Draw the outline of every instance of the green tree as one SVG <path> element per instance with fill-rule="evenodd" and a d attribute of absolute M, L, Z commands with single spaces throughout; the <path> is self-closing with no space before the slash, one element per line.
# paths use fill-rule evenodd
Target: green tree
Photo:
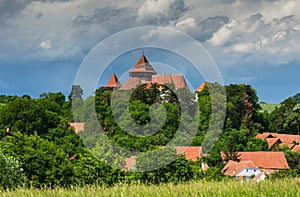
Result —
<path fill-rule="evenodd" d="M 286 133 L 286 129 L 292 128 L 296 126 L 297 124 L 295 126 L 295 120 L 297 123 L 297 116 L 294 115 L 296 114 L 291 115 L 293 112 L 294 108 L 296 104 L 294 100 L 291 98 L 289 98 L 287 99 L 281 103 L 280 107 L 276 107 L 275 109 L 270 115 L 269 119 L 270 129 L 279 133 Z M 289 120 L 287 122 L 287 120 L 289 116 Z"/>
<path fill-rule="evenodd" d="M 73 101 L 77 99 L 83 100 L 82 99 L 83 91 L 81 87 L 79 86 L 81 85 L 73 85 L 71 91 L 70 95 L 68 97 L 69 101 Z"/>
<path fill-rule="evenodd" d="M 62 150 L 52 143 L 36 135 L 27 136 L 26 134 L 22 134 L 18 132 L 14 132 L 11 136 L 7 136 L 5 140 L 0 144 L 0 147 L 6 155 L 11 156 L 19 160 L 21 166 L 25 173 L 29 185 L 34 187 L 53 186 L 65 186 L 71 184 L 72 171 L 72 167 L 68 162 L 68 155 Z"/>
<path fill-rule="evenodd" d="M 20 187 L 25 186 L 26 180 L 23 170 L 21 167 L 21 166 L 18 161 L 14 158 L 12 157 L 6 157 L 0 150 L 0 190 L 13 189 Z"/>
<path fill-rule="evenodd" d="M 20 98 L 15 100 L 0 110 L 0 128 L 10 128 L 14 131 L 20 131 L 27 134 L 33 134 L 35 130 L 40 134 L 47 133 L 48 129 L 56 127 L 60 123 L 60 119 L 56 113 L 49 111 L 40 103 L 32 99 L 24 99 Z"/>

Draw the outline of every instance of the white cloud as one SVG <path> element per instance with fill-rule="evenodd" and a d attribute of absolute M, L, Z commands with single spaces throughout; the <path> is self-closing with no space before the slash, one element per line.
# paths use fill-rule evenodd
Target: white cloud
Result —
<path fill-rule="evenodd" d="M 138 16 L 138 22 L 143 23 L 154 25 L 165 25 L 169 23 L 170 21 L 174 21 L 180 18 L 187 10 L 184 0 L 146 0 L 140 7 L 137 12 Z"/>
<path fill-rule="evenodd" d="M 38 47 L 39 48 L 45 50 L 47 50 L 51 48 L 51 41 L 49 40 L 45 40 L 47 41 L 42 41 Z"/>
<path fill-rule="evenodd" d="M 175 28 L 186 33 L 203 42 L 213 50 L 219 60 L 233 65 L 237 62 L 243 60 L 245 54 L 249 54 L 247 58 L 258 62 L 267 58 L 270 64 L 273 61 L 278 63 L 292 61 L 299 58 L 300 26 L 300 17 L 299 13 L 300 1 L 292 0 L 205 0 L 201 1 L 191 0 L 147 0 L 142 2 L 138 0 L 115 1 L 103 0 L 65 0 L 21 1 L 0 1 L 1 5 L 8 10 L 10 14 L 0 15 L 0 49 L 1 55 L 0 59 L 17 57 L 47 60 L 71 59 L 81 57 L 102 40 L 106 37 L 125 29 L 137 26 L 150 25 L 160 25 Z"/>

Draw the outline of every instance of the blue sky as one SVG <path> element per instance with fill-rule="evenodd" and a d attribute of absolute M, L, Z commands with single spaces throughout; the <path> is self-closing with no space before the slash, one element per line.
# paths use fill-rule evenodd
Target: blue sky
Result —
<path fill-rule="evenodd" d="M 126 29 L 144 26 L 161 26 L 181 31 L 193 37 L 202 44 L 214 60 L 221 72 L 225 84 L 236 84 L 243 83 L 252 85 L 257 91 L 260 101 L 265 101 L 271 103 L 278 103 L 300 91 L 300 12 L 300 1 L 294 0 L 149 0 L 142 1 L 138 0 L 109 1 L 105 0 L 0 0 L 0 94 L 17 95 L 29 94 L 33 97 L 37 97 L 44 92 L 56 92 L 60 91 L 68 95 L 76 77 L 76 73 L 87 54 L 101 41 L 110 36 Z M 165 63 L 168 57 L 159 51 L 155 52 L 147 49 L 141 49 L 126 54 L 115 60 L 100 81 L 100 85 L 114 72 L 121 75 L 133 65 L 140 56 L 141 51 L 145 51 L 149 61 Z M 194 79 L 190 82 L 195 87 L 202 82 L 203 78 L 195 79 L 190 76 L 185 77 Z M 96 66 L 108 66 L 101 64 L 101 56 Z M 169 61 L 168 64 L 175 64 L 179 61 Z M 181 66 L 188 66 L 182 62 Z"/>

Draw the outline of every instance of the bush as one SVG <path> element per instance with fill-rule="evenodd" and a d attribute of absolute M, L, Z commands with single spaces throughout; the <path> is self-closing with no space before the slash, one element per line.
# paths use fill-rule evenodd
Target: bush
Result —
<path fill-rule="evenodd" d="M 15 158 L 11 157 L 6 157 L 0 150 L 0 188 L 3 190 L 10 189 L 14 189 L 20 187 L 24 185 L 26 181 L 25 177 L 23 173 L 23 169 L 21 168 L 19 163 Z"/>

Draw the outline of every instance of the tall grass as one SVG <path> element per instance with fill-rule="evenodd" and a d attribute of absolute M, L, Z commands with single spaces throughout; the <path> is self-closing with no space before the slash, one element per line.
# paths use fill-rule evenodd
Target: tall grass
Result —
<path fill-rule="evenodd" d="M 251 182 L 228 181 L 224 182 L 203 182 L 205 181 L 184 183 L 176 185 L 172 184 L 154 185 L 149 186 L 143 185 L 119 185 L 112 187 L 89 186 L 81 188 L 77 187 L 66 189 L 61 188 L 53 189 L 22 189 L 0 193 L 0 196 L 9 196 L 13 197 L 18 196 L 24 196 L 28 197 L 37 196 L 47 196 L 45 197 L 62 196 L 70 197 L 85 196 L 89 197 L 96 196 L 119 196 L 123 197 L 132 196 L 142 196 L 161 197 L 178 196 L 182 197 L 187 196 L 238 196 L 277 196 L 300 196 L 300 179 L 292 179 L 288 180 L 274 180 L 276 181 L 266 180 L 259 183 Z"/>

